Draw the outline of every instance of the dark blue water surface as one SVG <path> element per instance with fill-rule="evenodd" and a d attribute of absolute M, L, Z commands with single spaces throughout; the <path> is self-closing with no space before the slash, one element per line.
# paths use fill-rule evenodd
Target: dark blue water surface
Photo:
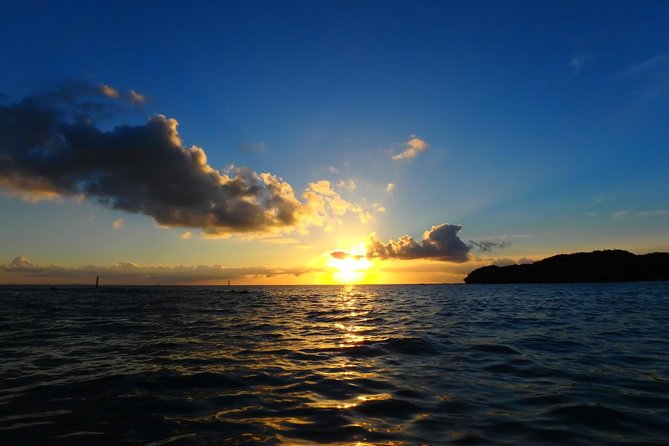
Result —
<path fill-rule="evenodd" d="M 669 283 L 631 283 L 627 284 L 379 286 L 267 287 L 249 289 L 249 294 L 228 294 L 225 287 L 140 287 L 72 288 L 0 287 L 0 442 L 4 445 L 51 444 L 269 444 L 361 443 L 366 444 L 669 444 Z"/>

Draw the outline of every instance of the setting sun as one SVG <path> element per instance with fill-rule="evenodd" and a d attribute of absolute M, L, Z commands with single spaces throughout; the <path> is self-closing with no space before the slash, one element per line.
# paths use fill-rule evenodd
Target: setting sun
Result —
<path fill-rule="evenodd" d="M 327 265 L 335 269 L 333 276 L 334 280 L 339 283 L 357 283 L 362 282 L 368 269 L 372 266 L 372 262 L 365 257 L 366 251 L 363 243 L 351 247 L 348 251 L 336 251 L 328 254 L 330 258 Z"/>

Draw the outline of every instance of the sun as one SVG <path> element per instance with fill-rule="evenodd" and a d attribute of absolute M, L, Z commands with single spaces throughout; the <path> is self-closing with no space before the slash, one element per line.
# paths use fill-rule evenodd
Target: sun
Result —
<path fill-rule="evenodd" d="M 340 283 L 359 283 L 364 279 L 366 272 L 373 264 L 365 257 L 366 251 L 363 243 L 352 246 L 350 250 L 344 251 L 345 250 L 335 251 L 338 255 L 336 257 L 331 253 L 327 265 L 335 269 L 333 276 L 336 281 Z"/>

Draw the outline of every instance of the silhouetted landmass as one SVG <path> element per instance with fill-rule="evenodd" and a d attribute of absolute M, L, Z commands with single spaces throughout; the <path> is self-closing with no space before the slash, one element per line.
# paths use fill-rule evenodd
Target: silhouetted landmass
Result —
<path fill-rule="evenodd" d="M 473 271 L 465 278 L 465 282 L 469 284 L 535 283 L 598 282 L 643 281 L 669 280 L 669 253 L 653 253 L 642 255 L 636 255 L 623 250 L 606 250 L 587 253 L 564 254 L 553 256 L 531 264 L 513 265 L 501 267 L 495 266 L 486 266 Z"/>

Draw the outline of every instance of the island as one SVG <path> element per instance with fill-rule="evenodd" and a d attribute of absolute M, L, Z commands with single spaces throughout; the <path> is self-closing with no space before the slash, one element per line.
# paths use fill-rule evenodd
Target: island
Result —
<path fill-rule="evenodd" d="M 641 255 L 637 255 L 623 250 L 608 250 L 557 255 L 529 264 L 520 264 L 500 267 L 494 265 L 482 267 L 471 272 L 464 280 L 466 284 L 547 283 L 590 282 L 615 282 L 669 280 L 669 253 L 659 252 Z"/>

